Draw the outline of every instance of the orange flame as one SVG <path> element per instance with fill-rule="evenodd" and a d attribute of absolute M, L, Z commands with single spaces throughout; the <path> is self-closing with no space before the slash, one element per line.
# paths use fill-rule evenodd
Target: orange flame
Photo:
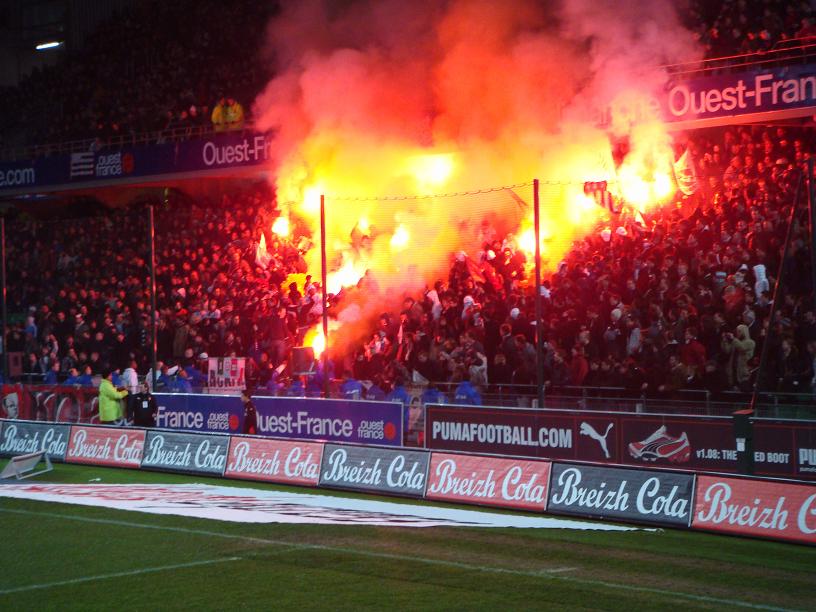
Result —
<path fill-rule="evenodd" d="M 310 329 L 306 334 L 304 340 L 304 345 L 312 347 L 316 359 L 320 358 L 326 346 L 326 339 L 323 333 L 322 327 L 319 325 Z"/>

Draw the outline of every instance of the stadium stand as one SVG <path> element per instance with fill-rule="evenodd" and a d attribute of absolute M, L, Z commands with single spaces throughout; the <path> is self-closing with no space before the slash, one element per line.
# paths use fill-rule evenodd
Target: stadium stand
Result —
<path fill-rule="evenodd" d="M 672 399 L 684 390 L 704 390 L 713 395 L 753 389 L 763 351 L 771 365 L 763 389 L 810 394 L 816 389 L 816 315 L 813 311 L 808 228 L 790 213 L 803 168 L 816 147 L 811 129 L 758 126 L 720 128 L 696 132 L 689 143 L 704 187 L 696 202 L 683 202 L 645 216 L 643 224 L 627 217 L 609 234 L 600 227 L 576 245 L 548 282 L 542 326 L 546 347 L 543 369 L 548 388 L 622 386 L 632 393 Z M 194 126 L 217 130 L 239 127 L 234 108 L 228 121 L 222 93 L 249 102 L 259 90 L 263 78 L 249 57 L 248 31 L 260 37 L 261 3 L 239 2 L 217 15 L 186 2 L 141 2 L 101 29 L 69 66 L 31 74 L 18 88 L 4 92 L 1 130 L 40 143 L 95 137 L 103 142 L 113 135 Z M 214 201 L 201 196 L 158 208 L 158 352 L 165 369 L 172 365 L 195 369 L 202 355 L 247 355 L 252 384 L 283 392 L 276 368 L 320 316 L 320 284 L 308 283 L 302 294 L 285 283 L 291 273 L 307 274 L 302 245 L 268 234 L 269 267 L 257 266 L 254 228 L 270 226 L 277 213 L 271 192 L 257 184 Z M 9 333 L 8 350 L 23 352 L 26 380 L 86 382 L 105 367 L 148 369 L 149 303 L 145 274 L 144 216 L 135 210 L 60 222 L 18 217 L 9 238 L 9 310 L 25 314 Z M 388 394 L 418 376 L 434 383 L 488 388 L 532 385 L 536 378 L 533 298 L 517 279 L 526 259 L 512 240 L 497 239 L 470 256 L 498 282 L 477 282 L 468 266 L 454 256 L 449 274 L 423 295 L 406 296 L 399 310 L 384 312 L 375 329 L 334 367 L 357 380 L 371 380 L 378 393 Z M 697 3 L 694 15 L 707 25 L 701 33 L 711 56 L 765 49 L 780 41 L 806 38 L 814 34 L 810 5 L 764 2 L 750 15 L 743 0 L 716 5 Z M 181 18 L 220 23 L 219 29 L 168 29 Z M 786 280 L 784 293 L 774 295 L 780 269 Z M 145 36 L 153 43 L 137 50 L 131 42 Z M 791 254 L 781 253 L 790 227 Z M 114 60 L 99 64 L 93 59 L 104 52 Z M 125 66 L 122 71 L 107 74 L 105 66 Z M 60 109 L 51 108 L 55 96 L 64 101 Z"/>

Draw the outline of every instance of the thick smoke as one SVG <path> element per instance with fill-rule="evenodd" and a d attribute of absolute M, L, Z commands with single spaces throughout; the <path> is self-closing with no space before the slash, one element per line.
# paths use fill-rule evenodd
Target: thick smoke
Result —
<path fill-rule="evenodd" d="M 629 109 L 664 86 L 665 77 L 659 65 L 695 57 L 694 37 L 682 27 L 671 2 L 570 0 L 558 6 L 527 0 L 411 0 L 330 1 L 296 0 L 283 3 L 279 16 L 269 26 L 269 43 L 277 74 L 254 103 L 260 129 L 276 129 L 273 173 L 279 206 L 315 230 L 320 194 L 368 197 L 465 191 L 542 179 L 569 182 L 543 201 L 546 220 L 560 229 L 544 249 L 548 267 L 553 268 L 576 236 L 588 230 L 598 220 L 600 210 L 575 211 L 575 199 L 584 180 L 615 179 L 608 131 L 616 138 L 630 138 L 632 173 L 665 161 L 667 138 L 662 127 Z M 371 269 L 380 288 L 399 293 L 429 283 L 448 266 L 452 245 L 472 252 L 476 236 L 464 236 L 460 229 L 473 212 L 432 199 L 409 201 L 401 211 L 371 201 L 335 203 L 329 216 L 330 254 L 336 266 L 354 260 L 356 274 Z M 346 249 L 361 217 L 381 234 L 366 257 Z M 599 111 L 621 100 L 609 131 L 596 127 Z M 511 197 L 495 201 L 495 216 L 517 215 L 518 203 Z M 394 249 L 389 239 L 399 228 L 410 236 L 408 249 Z M 410 255 L 411 266 L 400 265 Z"/>

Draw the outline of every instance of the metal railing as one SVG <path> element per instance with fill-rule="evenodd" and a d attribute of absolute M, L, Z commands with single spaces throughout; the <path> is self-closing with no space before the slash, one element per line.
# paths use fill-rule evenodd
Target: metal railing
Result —
<path fill-rule="evenodd" d="M 733 72 L 740 69 L 795 63 L 802 63 L 806 60 L 816 59 L 816 37 L 797 38 L 779 42 L 770 49 L 766 50 L 720 57 L 669 64 L 660 66 L 673 76 L 688 75 L 700 76 Z"/>

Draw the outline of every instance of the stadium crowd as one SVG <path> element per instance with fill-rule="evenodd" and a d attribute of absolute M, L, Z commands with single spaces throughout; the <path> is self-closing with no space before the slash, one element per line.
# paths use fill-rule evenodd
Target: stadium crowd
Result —
<path fill-rule="evenodd" d="M 576 385 L 624 387 L 633 392 L 668 398 L 684 389 L 704 389 L 713 394 L 752 388 L 763 349 L 767 350 L 765 389 L 809 393 L 814 387 L 816 327 L 812 297 L 807 225 L 794 218 L 788 258 L 781 258 L 801 169 L 815 148 L 812 136 L 787 128 L 738 127 L 700 132 L 690 143 L 690 152 L 697 161 L 699 190 L 694 195 L 639 218 L 622 213 L 576 244 L 543 288 L 544 379 L 550 388 Z M 294 243 L 266 231 L 266 257 L 259 259 L 257 228 L 269 228 L 278 213 L 266 187 L 257 186 L 210 201 L 171 202 L 157 211 L 158 354 L 163 362 L 164 385 L 181 391 L 203 383 L 203 356 L 247 356 L 249 383 L 279 392 L 289 371 L 276 369 L 321 317 L 321 288 L 306 275 L 306 238 Z M 9 336 L 9 350 L 25 352 L 24 370 L 34 380 L 84 382 L 107 366 L 147 371 L 150 339 L 144 214 L 134 210 L 70 222 L 16 221 L 9 244 L 11 310 L 27 312 Z M 525 256 L 509 236 L 485 243 L 479 253 L 458 253 L 447 276 L 421 295 L 406 296 L 398 311 L 383 313 L 369 337 L 346 355 L 334 355 L 334 373 L 372 382 L 372 395 L 386 394 L 408 381 L 462 383 L 483 390 L 505 385 L 530 385 L 536 382 L 535 309 Z M 770 320 L 776 277 L 782 269 L 784 291 Z"/>
<path fill-rule="evenodd" d="M 765 52 L 775 48 L 782 48 L 786 45 L 811 44 L 816 41 L 816 11 L 811 3 L 804 0 L 791 2 L 783 0 L 731 0 L 724 2 L 712 2 L 704 0 L 697 0 L 690 5 L 687 16 L 687 25 L 697 31 L 708 58 L 717 58 L 743 53 Z"/>

